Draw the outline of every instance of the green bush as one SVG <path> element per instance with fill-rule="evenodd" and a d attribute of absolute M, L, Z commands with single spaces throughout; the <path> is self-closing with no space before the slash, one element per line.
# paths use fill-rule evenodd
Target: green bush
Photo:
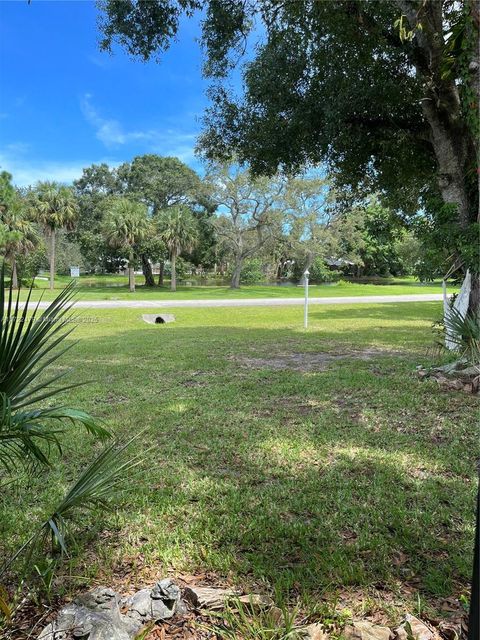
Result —
<path fill-rule="evenodd" d="M 330 269 L 321 257 L 317 257 L 309 269 L 310 274 L 309 279 L 309 283 L 317 284 L 333 282 L 337 282 L 343 274 L 339 271 Z M 293 271 L 293 279 L 297 282 L 301 280 L 304 272 L 304 266 L 296 262 Z"/>
<path fill-rule="evenodd" d="M 187 261 L 181 257 L 177 257 L 176 264 L 176 273 L 177 281 L 182 280 L 189 280 L 195 268 L 193 264 Z M 171 265 L 170 261 L 165 263 L 164 276 L 171 279 Z"/>
<path fill-rule="evenodd" d="M 70 275 L 70 266 L 78 266 L 83 270 L 85 266 L 79 243 L 74 240 L 72 234 L 69 234 L 61 230 L 57 235 L 56 264 L 56 273 L 63 275 Z"/>
<path fill-rule="evenodd" d="M 42 243 L 38 248 L 24 256 L 18 256 L 17 263 L 18 272 L 22 282 L 26 282 L 30 283 L 33 278 L 49 263 L 47 261 L 45 248 Z"/>
<path fill-rule="evenodd" d="M 240 283 L 246 285 L 251 285 L 263 282 L 265 278 L 262 268 L 263 265 L 262 260 L 255 258 L 245 260 L 242 269 L 240 279 Z M 232 275 L 234 265 L 232 264 L 228 271 L 229 279 Z"/>
<path fill-rule="evenodd" d="M 318 257 L 314 261 L 310 269 L 310 282 L 320 284 L 318 283 L 334 282 L 338 281 L 341 275 L 342 275 L 340 271 L 330 269 L 326 264 L 323 259 Z"/>

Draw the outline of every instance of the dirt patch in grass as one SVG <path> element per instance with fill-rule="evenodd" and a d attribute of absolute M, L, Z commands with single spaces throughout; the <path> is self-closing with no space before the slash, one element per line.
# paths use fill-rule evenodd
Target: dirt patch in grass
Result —
<path fill-rule="evenodd" d="M 353 349 L 334 352 L 304 352 L 282 353 L 267 357 L 249 357 L 241 355 L 230 356 L 229 359 L 237 362 L 242 366 L 251 369 L 261 369 L 265 368 L 281 370 L 291 370 L 304 372 L 321 371 L 327 370 L 332 362 L 349 359 L 353 359 L 367 361 L 377 357 L 398 355 L 399 352 L 385 349 L 375 348 L 366 348 L 364 349 Z"/>

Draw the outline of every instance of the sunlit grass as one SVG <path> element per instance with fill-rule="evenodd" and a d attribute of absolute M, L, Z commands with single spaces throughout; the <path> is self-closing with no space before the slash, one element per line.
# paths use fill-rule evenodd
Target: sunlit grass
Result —
<path fill-rule="evenodd" d="M 127 277 L 118 275 L 106 276 L 83 276 L 77 279 L 81 299 L 92 300 L 104 300 L 157 299 L 162 300 L 248 298 L 303 297 L 304 288 L 290 284 L 286 286 L 271 285 L 243 286 L 238 290 L 233 290 L 226 286 L 190 286 L 180 285 L 174 293 L 170 291 L 168 282 L 162 287 L 147 287 L 143 285 L 144 280 L 142 276 L 136 275 L 137 288 L 135 293 L 129 293 Z M 310 295 L 319 297 L 416 294 L 429 293 L 441 293 L 441 283 L 437 281 L 430 283 L 420 283 L 412 277 L 379 279 L 375 283 L 355 283 L 343 281 L 336 283 L 310 286 Z M 36 280 L 34 295 L 35 300 L 42 295 L 45 300 L 51 299 L 55 294 L 48 290 L 48 280 Z M 56 277 L 55 285 L 57 289 L 64 287 L 71 279 L 65 276 Z M 449 286 L 449 291 L 456 291 L 457 287 Z"/>
<path fill-rule="evenodd" d="M 435 383 L 416 379 L 415 365 L 430 362 L 431 322 L 442 314 L 439 303 L 312 307 L 308 333 L 302 329 L 302 308 L 174 309 L 177 322 L 166 325 L 146 325 L 137 309 L 84 311 L 97 322 L 79 325 L 74 336 L 81 339 L 65 363 L 75 367 L 74 379 L 91 381 L 91 385 L 70 391 L 64 400 L 101 417 L 120 438 L 145 430 L 138 447 L 151 449 L 140 474 L 125 479 L 125 491 L 116 513 L 87 516 L 79 521 L 78 554 L 59 583 L 60 588 L 86 588 L 92 580 L 115 583 L 119 575 L 138 586 L 166 574 L 207 573 L 222 583 L 269 592 L 275 599 L 312 610 L 322 595 L 333 602 L 340 591 L 368 598 L 374 590 L 385 611 L 394 616 L 388 594 L 396 594 L 395 607 L 412 606 L 418 595 L 434 609 L 439 598 L 466 593 L 471 572 L 476 459 L 479 453 L 477 402 L 471 395 L 440 391 Z M 0 553 L 6 556 L 27 537 L 31 521 L 42 517 L 74 475 L 91 459 L 95 444 L 78 431 L 70 433 L 60 467 L 28 486 L 22 481 L 3 490 Z M 385 350 L 365 360 L 351 357 L 330 362 L 324 371 L 298 371 L 268 368 L 268 359 L 289 353 L 343 353 L 368 346 Z M 265 367 L 253 368 L 244 363 L 246 357 L 266 360 Z"/>

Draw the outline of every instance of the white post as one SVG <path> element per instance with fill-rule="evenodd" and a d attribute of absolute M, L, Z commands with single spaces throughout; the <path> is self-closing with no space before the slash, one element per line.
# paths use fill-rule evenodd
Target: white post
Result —
<path fill-rule="evenodd" d="M 308 270 L 307 269 L 304 273 L 305 285 L 305 292 L 304 313 L 304 329 L 308 329 L 308 295 L 309 279 L 309 275 L 310 275 Z"/>

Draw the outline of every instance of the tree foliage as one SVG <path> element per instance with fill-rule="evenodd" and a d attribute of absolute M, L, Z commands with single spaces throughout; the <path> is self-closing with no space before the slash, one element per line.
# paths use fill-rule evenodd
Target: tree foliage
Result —
<path fill-rule="evenodd" d="M 19 259 L 24 258 L 33 252 L 42 242 L 36 227 L 26 215 L 25 201 L 17 190 L 12 186 L 12 175 L 5 171 L 0 173 L 0 222 L 3 226 L 2 250 L 6 261 L 10 264 L 13 288 L 18 288 L 18 278 L 17 271 Z"/>
<path fill-rule="evenodd" d="M 160 156 L 153 154 L 145 154 L 114 168 L 104 164 L 92 166 L 84 170 L 81 178 L 75 182 L 75 188 L 79 201 L 81 214 L 77 232 L 82 251 L 92 265 L 102 268 L 118 268 L 121 256 L 116 248 L 105 245 L 102 223 L 105 210 L 103 203 L 111 196 L 123 196 L 145 204 L 149 218 L 155 219 L 160 212 L 171 206 L 183 204 L 189 207 L 199 222 L 199 241 L 197 245 L 195 259 L 197 263 L 202 260 L 211 264 L 214 240 L 208 220 L 214 214 L 207 186 L 197 173 L 177 158 Z M 137 248 L 147 285 L 154 285 L 151 262 L 162 262 L 168 256 L 165 247 L 157 235 L 144 238 Z"/>
<path fill-rule="evenodd" d="M 335 222 L 334 208 L 335 200 L 335 195 L 328 182 L 324 177 L 318 175 L 297 176 L 288 180 L 286 187 L 285 200 L 291 250 L 296 260 L 297 265 L 303 272 L 311 268 L 316 258 L 332 256 L 338 253 L 338 243 L 333 229 Z"/>
<path fill-rule="evenodd" d="M 472 249 L 472 238 L 478 234 L 478 161 L 479 134 L 478 99 L 480 89 L 478 56 L 480 19 L 476 0 L 339 0 L 335 3 L 312 0 L 289 0 L 281 3 L 270 0 L 209 0 L 204 6 L 202 41 L 206 52 L 205 73 L 212 78 L 211 106 L 206 115 L 201 147 L 210 158 L 228 158 L 234 152 L 239 160 L 249 162 L 254 173 L 273 174 L 280 167 L 295 171 L 309 164 L 327 163 L 339 185 L 352 190 L 352 198 L 378 191 L 390 206 L 410 216 L 425 209 L 437 241 L 436 251 L 449 254 L 445 271 L 453 264 L 478 271 L 478 252 Z M 116 40 L 132 54 L 147 59 L 166 49 L 177 32 L 181 14 L 191 15 L 200 3 L 184 0 L 159 0 L 148 2 L 106 0 L 99 4 L 102 12 L 103 46 L 109 48 Z M 233 68 L 243 59 L 241 91 L 235 92 L 227 81 Z M 441 234 L 445 218 L 438 203 L 455 209 L 449 223 L 452 234 Z"/>
<path fill-rule="evenodd" d="M 50 265 L 50 289 L 54 289 L 54 280 L 56 268 L 56 234 L 60 229 L 73 230 L 77 221 L 79 209 L 73 190 L 68 186 L 52 181 L 44 181 L 37 184 L 26 196 L 27 206 L 30 218 L 41 225 L 49 241 Z"/>
<path fill-rule="evenodd" d="M 175 204 L 185 204 L 192 206 L 207 204 L 207 192 L 203 183 L 197 173 L 176 157 L 164 157 L 153 154 L 146 154 L 135 158 L 130 162 L 121 164 L 117 171 L 117 176 L 123 192 L 137 198 L 146 204 L 154 215 L 166 208 Z"/>
<path fill-rule="evenodd" d="M 191 210 L 184 204 L 175 204 L 165 209 L 158 215 L 157 228 L 159 237 L 167 248 L 171 262 L 171 287 L 172 291 L 176 291 L 176 258 L 184 251 L 191 251 L 198 241 L 198 224 Z"/>
<path fill-rule="evenodd" d="M 207 175 L 207 180 L 211 186 L 212 197 L 219 211 L 219 216 L 213 221 L 220 244 L 223 245 L 234 261 L 231 280 L 231 288 L 239 288 L 242 265 L 246 259 L 254 257 L 278 229 L 281 224 L 279 217 L 280 209 L 285 206 L 283 198 L 286 181 L 280 177 L 271 178 L 254 176 L 247 170 L 235 165 L 224 164 L 212 164 Z"/>
<path fill-rule="evenodd" d="M 140 243 L 146 239 L 152 232 L 152 227 L 147 215 L 147 210 L 144 204 L 137 202 L 125 197 L 112 197 L 104 202 L 105 214 L 102 225 L 102 231 L 107 244 L 119 250 L 128 259 L 129 281 L 130 290 L 135 291 L 134 269 L 135 261 L 139 252 Z"/>

